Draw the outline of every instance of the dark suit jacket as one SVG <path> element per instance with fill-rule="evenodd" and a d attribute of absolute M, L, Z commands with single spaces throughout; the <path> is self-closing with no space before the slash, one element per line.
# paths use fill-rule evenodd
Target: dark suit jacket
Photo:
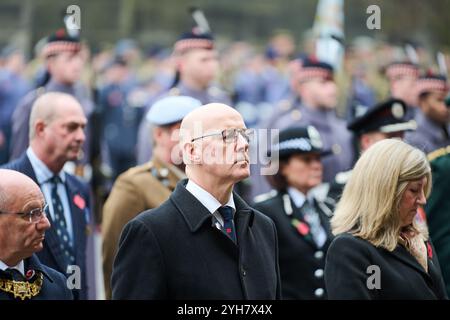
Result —
<path fill-rule="evenodd" d="M 295 217 L 304 222 L 303 214 L 300 209 L 296 208 L 291 199 L 291 206 L 294 210 L 292 216 L 288 216 L 284 208 L 283 197 L 287 193 L 278 193 L 278 194 L 264 201 L 255 204 L 254 208 L 269 216 L 275 223 L 279 241 L 279 261 L 282 286 L 282 293 L 283 299 L 321 299 L 326 298 L 325 287 L 323 276 L 323 271 L 325 263 L 325 255 L 328 247 L 332 239 L 329 223 L 329 216 L 333 208 L 327 208 L 327 214 L 320 208 L 326 204 L 316 202 L 316 209 L 319 214 L 322 224 L 327 234 L 328 239 L 322 248 L 318 248 L 310 235 L 301 235 L 292 224 L 292 218 Z"/>
<path fill-rule="evenodd" d="M 349 234 L 341 234 L 335 238 L 329 248 L 326 260 L 325 273 L 325 280 L 329 299 L 403 299 L 412 300 L 443 299 L 447 298 L 437 257 L 429 251 L 428 266 L 428 272 L 425 271 L 417 261 L 401 244 L 392 253 L 382 248 L 377 248 L 367 241 Z M 372 265 L 379 266 L 380 282 L 380 289 L 369 289 L 367 284 L 372 285 L 377 283 L 371 277 L 377 273 L 366 269 Z"/>
<path fill-rule="evenodd" d="M 248 206 L 241 198 L 233 194 L 236 206 L 235 221 L 238 246 L 227 236 L 213 225 L 212 214 L 185 188 L 186 180 L 179 182 L 171 197 L 159 207 L 142 213 L 127 224 L 122 233 L 112 275 L 112 299 L 273 299 L 280 298 L 280 282 L 279 278 L 277 237 L 274 223 L 264 215 Z"/>
<path fill-rule="evenodd" d="M 66 173 L 66 186 L 71 212 L 75 251 L 75 258 L 76 264 L 81 268 L 81 290 L 73 290 L 74 297 L 77 299 L 87 299 L 87 291 L 88 293 L 86 274 L 86 255 L 87 225 L 90 214 L 89 208 L 90 200 L 90 194 L 87 186 L 74 176 Z M 46 231 L 43 250 L 37 253 L 37 255 L 42 263 L 68 276 L 72 275 L 73 271 L 67 274 L 67 267 L 68 263 L 60 247 L 60 240 L 53 227 Z M 38 184 L 34 171 L 25 152 L 20 158 L 3 166 L 4 168 L 18 171 L 28 176 Z M 77 194 L 85 200 L 86 206 L 83 210 L 74 203 L 74 198 Z M 51 223 L 51 217 L 47 216 Z"/>
<path fill-rule="evenodd" d="M 42 272 L 44 276 L 43 280 L 43 284 L 40 293 L 35 297 L 31 300 L 72 300 L 73 298 L 71 291 L 68 289 L 64 275 L 57 271 L 42 264 L 39 260 L 36 255 L 32 255 L 31 257 L 25 260 L 25 273 L 29 270 L 33 270 Z M 13 294 L 4 292 L 0 290 L 0 300 L 14 300 Z M 10 275 L 0 271 L 0 279 L 11 279 Z M 21 279 L 21 281 L 25 281 L 25 279 Z"/>

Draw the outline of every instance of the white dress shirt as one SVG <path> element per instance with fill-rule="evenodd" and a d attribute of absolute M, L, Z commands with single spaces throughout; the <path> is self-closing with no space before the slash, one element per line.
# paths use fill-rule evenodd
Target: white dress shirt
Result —
<path fill-rule="evenodd" d="M 22 260 L 15 266 L 9 267 L 11 266 L 6 265 L 3 261 L 0 260 L 0 270 L 2 270 L 4 271 L 8 269 L 15 269 L 19 271 L 23 276 L 25 275 L 24 266 L 24 261 Z"/>
<path fill-rule="evenodd" d="M 52 184 L 49 180 L 54 176 L 54 173 L 38 158 L 30 146 L 26 152 L 34 171 L 39 185 L 49 206 L 50 216 L 54 222 L 54 213 L 53 204 L 51 196 L 52 192 Z M 61 200 L 64 212 L 64 216 L 66 221 L 66 225 L 68 230 L 69 235 L 73 241 L 72 221 L 70 207 L 69 203 L 69 199 L 65 185 L 66 179 L 66 174 L 62 169 L 58 174 L 58 175 L 63 183 L 59 183 L 57 187 L 57 192 Z"/>

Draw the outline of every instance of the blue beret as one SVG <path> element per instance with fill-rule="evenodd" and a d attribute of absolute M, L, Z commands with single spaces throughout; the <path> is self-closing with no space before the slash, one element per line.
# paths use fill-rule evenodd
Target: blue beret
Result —
<path fill-rule="evenodd" d="M 154 103 L 151 107 L 149 111 L 146 116 L 146 120 L 154 125 L 161 126 L 172 124 L 180 121 L 189 113 L 198 107 L 199 107 L 203 104 L 198 100 L 188 96 L 170 96 L 161 99 Z"/>

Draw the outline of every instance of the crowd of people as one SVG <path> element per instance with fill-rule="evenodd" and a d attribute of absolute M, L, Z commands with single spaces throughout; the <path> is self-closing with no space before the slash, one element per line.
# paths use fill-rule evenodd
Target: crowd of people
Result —
<path fill-rule="evenodd" d="M 286 31 L 276 33 L 262 53 L 249 43 L 237 42 L 219 48 L 211 33 L 195 28 L 181 35 L 170 48 L 153 47 L 144 54 L 132 39 L 120 40 L 115 47 L 92 54 L 86 42 L 62 29 L 47 37 L 36 58 L 40 63 L 26 62 L 22 51 L 9 45 L 2 50 L 0 70 L 0 248 L 0 299 L 100 299 L 95 289 L 102 282 L 106 299 L 443 299 L 450 293 L 450 227 L 447 192 L 450 179 L 450 105 L 448 80 L 423 51 L 419 61 L 412 61 L 397 47 L 372 41 L 354 42 L 347 50 L 341 67 L 317 59 L 307 44 L 299 56 L 293 37 Z M 381 276 L 369 287 L 367 268 L 376 266 Z M 95 244 L 99 234 L 102 242 L 101 254 Z M 96 262 L 101 261 L 103 272 L 96 272 Z"/>

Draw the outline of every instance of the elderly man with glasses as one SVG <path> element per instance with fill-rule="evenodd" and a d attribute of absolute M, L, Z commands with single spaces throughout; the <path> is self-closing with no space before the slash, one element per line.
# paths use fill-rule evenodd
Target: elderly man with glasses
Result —
<path fill-rule="evenodd" d="M 246 128 L 240 113 L 225 104 L 214 103 L 199 107 L 185 116 L 180 127 L 180 142 L 187 179 L 180 181 L 169 199 L 159 207 L 142 213 L 127 224 L 122 233 L 112 275 L 112 299 L 280 299 L 280 285 L 276 228 L 272 220 L 247 205 L 233 190 L 235 183 L 249 176 L 249 144 L 253 133 Z"/>
<path fill-rule="evenodd" d="M 23 300 L 27 299 L 46 300 L 54 300 L 72 299 L 72 294 L 67 286 L 65 277 L 60 273 L 42 264 L 34 253 L 42 249 L 46 230 L 51 227 L 45 213 L 46 207 L 43 195 L 38 186 L 30 178 L 16 171 L 0 169 L 0 300 Z"/>

